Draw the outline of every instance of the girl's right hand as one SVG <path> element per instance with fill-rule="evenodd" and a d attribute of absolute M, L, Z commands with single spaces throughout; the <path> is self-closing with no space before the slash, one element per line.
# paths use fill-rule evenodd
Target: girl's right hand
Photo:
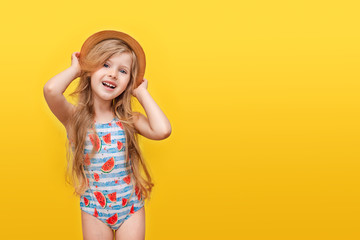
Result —
<path fill-rule="evenodd" d="M 76 78 L 80 76 L 81 72 L 81 67 L 79 63 L 79 60 L 80 52 L 76 52 L 72 53 L 71 59 L 72 63 L 71 61 L 71 66 L 74 70 L 75 68 L 76 74 Z"/>

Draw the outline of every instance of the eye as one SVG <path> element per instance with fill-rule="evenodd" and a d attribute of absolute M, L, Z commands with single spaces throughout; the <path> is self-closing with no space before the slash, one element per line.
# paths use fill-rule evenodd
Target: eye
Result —
<path fill-rule="evenodd" d="M 121 70 L 119 71 L 123 73 L 126 74 L 126 71 L 124 70 Z"/>
<path fill-rule="evenodd" d="M 106 63 L 103 64 L 104 67 L 108 67 L 108 64 Z"/>

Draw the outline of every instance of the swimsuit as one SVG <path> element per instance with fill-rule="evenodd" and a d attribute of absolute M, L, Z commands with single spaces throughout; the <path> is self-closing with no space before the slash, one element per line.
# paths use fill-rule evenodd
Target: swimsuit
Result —
<path fill-rule="evenodd" d="M 114 117 L 112 121 L 108 123 L 101 123 L 93 122 L 96 130 L 96 135 L 89 129 L 86 136 L 84 152 L 84 170 L 86 175 L 89 188 L 85 192 L 80 198 L 80 208 L 81 210 L 94 216 L 100 220 L 112 229 L 117 230 L 122 224 L 126 220 L 135 212 L 141 209 L 144 205 L 144 201 L 138 188 L 135 186 L 133 177 L 129 174 L 131 170 L 130 164 L 126 167 L 125 156 L 125 132 L 121 123 L 117 117 Z M 97 151 L 90 160 L 89 156 L 93 146 Z"/>

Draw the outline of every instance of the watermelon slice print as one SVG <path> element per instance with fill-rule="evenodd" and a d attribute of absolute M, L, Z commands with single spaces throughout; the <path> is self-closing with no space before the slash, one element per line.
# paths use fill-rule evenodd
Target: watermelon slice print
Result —
<path fill-rule="evenodd" d="M 99 152 L 101 148 L 101 146 L 102 144 L 100 139 L 97 134 L 89 134 L 89 137 L 92 144 L 95 149 L 96 152 Z"/>
<path fill-rule="evenodd" d="M 113 157 L 110 158 L 110 159 L 103 164 L 102 169 L 101 167 L 102 172 L 107 173 L 111 172 L 114 168 L 115 164 L 115 161 Z"/>
<path fill-rule="evenodd" d="M 121 122 L 119 121 L 117 121 L 116 123 L 122 130 L 123 128 L 123 126 Z"/>
<path fill-rule="evenodd" d="M 113 225 L 117 222 L 118 218 L 118 214 L 117 213 L 115 214 L 106 220 L 108 224 Z"/>
<path fill-rule="evenodd" d="M 84 202 L 85 206 L 89 206 L 89 202 L 90 203 L 88 199 L 85 197 L 84 198 Z"/>
<path fill-rule="evenodd" d="M 105 196 L 103 195 L 104 194 L 98 191 L 95 191 L 94 194 L 99 203 L 101 207 L 105 208 L 107 204 L 107 202 Z"/>
<path fill-rule="evenodd" d="M 136 185 L 135 188 L 135 193 L 138 198 L 139 201 L 141 198 L 141 194 L 139 189 Z"/>
<path fill-rule="evenodd" d="M 133 214 L 134 212 L 134 204 L 133 204 L 130 210 L 130 214 Z"/>
<path fill-rule="evenodd" d="M 126 205 L 128 201 L 128 199 L 124 198 L 122 198 L 122 206 L 126 206 Z"/>
<path fill-rule="evenodd" d="M 98 213 L 96 209 L 97 208 L 95 208 L 93 216 L 98 217 Z"/>
<path fill-rule="evenodd" d="M 102 137 L 103 141 L 108 145 L 112 144 L 111 143 L 111 133 L 109 133 L 103 136 Z"/>
<path fill-rule="evenodd" d="M 140 191 L 138 187 L 139 186 L 135 186 L 135 194 L 138 195 Z"/>
<path fill-rule="evenodd" d="M 93 174 L 95 181 L 99 181 L 99 177 L 100 178 L 98 174 L 96 173 Z"/>
<path fill-rule="evenodd" d="M 117 141 L 117 147 L 120 152 L 123 148 L 123 143 L 121 141 Z"/>
<path fill-rule="evenodd" d="M 128 184 L 130 184 L 131 178 L 130 180 L 130 175 L 127 175 L 127 176 L 123 178 L 123 181 L 127 183 Z"/>
<path fill-rule="evenodd" d="M 115 202 L 116 202 L 116 192 L 114 192 L 112 193 L 107 195 L 110 201 Z"/>
<path fill-rule="evenodd" d="M 84 161 L 85 165 L 89 166 L 91 164 L 89 155 L 87 154 L 86 153 Z"/>

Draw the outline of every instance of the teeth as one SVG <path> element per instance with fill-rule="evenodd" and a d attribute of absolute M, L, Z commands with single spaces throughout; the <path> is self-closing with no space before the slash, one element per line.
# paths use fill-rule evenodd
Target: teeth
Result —
<path fill-rule="evenodd" d="M 102 84 L 112 88 L 115 88 L 115 86 L 110 84 L 106 82 L 102 82 L 104 83 Z"/>

